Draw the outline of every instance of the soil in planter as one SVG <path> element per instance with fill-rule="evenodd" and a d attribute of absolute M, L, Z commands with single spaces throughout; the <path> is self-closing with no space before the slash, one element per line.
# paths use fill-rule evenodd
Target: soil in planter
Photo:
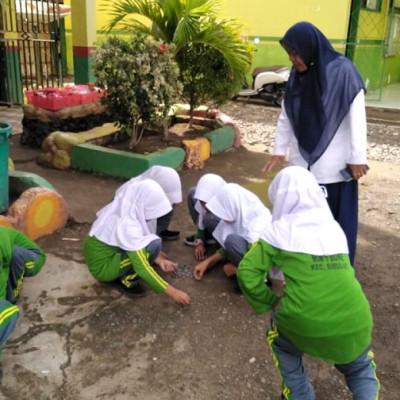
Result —
<path fill-rule="evenodd" d="M 108 144 L 107 147 L 112 148 L 117 150 L 128 151 L 144 155 L 164 150 L 169 147 L 183 147 L 182 140 L 192 140 L 196 138 L 201 137 L 205 134 L 212 131 L 213 128 L 206 126 L 195 124 L 194 123 L 190 129 L 188 127 L 188 123 L 176 123 L 169 128 L 168 140 L 164 141 L 162 138 L 161 131 L 157 130 L 145 130 L 141 140 L 133 149 L 128 149 L 129 142 L 129 138 L 117 143 Z"/>

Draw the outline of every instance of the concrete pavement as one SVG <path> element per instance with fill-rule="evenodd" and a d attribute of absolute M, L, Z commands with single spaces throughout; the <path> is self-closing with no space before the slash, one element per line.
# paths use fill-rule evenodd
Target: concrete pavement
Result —
<path fill-rule="evenodd" d="M 201 378 L 208 387 L 202 390 L 190 388 L 196 380 L 174 376 L 178 370 L 182 376 L 191 369 L 202 370 L 208 362 L 217 370 L 225 371 L 234 362 L 235 352 L 231 353 L 232 360 L 228 361 L 217 352 L 226 347 L 226 328 L 237 327 L 227 337 L 240 342 L 248 329 L 262 342 L 260 331 L 264 329 L 265 321 L 256 317 L 242 296 L 238 296 L 220 270 L 211 271 L 204 282 L 199 283 L 190 278 L 181 279 L 161 274 L 175 286 L 187 291 L 192 296 L 192 304 L 186 308 L 179 307 L 167 295 L 150 293 L 144 298 L 132 300 L 110 286 L 96 282 L 88 272 L 83 260 L 83 240 L 95 217 L 96 211 L 109 202 L 122 180 L 73 170 L 63 171 L 43 168 L 35 162 L 39 150 L 26 149 L 19 145 L 18 136 L 14 136 L 10 143 L 10 156 L 14 161 L 16 169 L 36 173 L 51 183 L 68 204 L 70 219 L 65 228 L 36 241 L 47 253 L 47 262 L 38 276 L 25 279 L 18 303 L 21 313 L 17 327 L 3 348 L 2 360 L 4 375 L 0 392 L 4 399 L 69 399 L 73 400 L 112 399 L 197 399 L 226 398 L 214 396 L 218 391 L 218 376 L 213 382 L 208 373 Z M 218 173 L 228 181 L 240 183 L 262 182 L 260 170 L 265 160 L 265 155 L 233 148 L 208 159 L 205 169 L 198 171 L 180 170 L 184 194 L 206 172 Z M 184 203 L 178 206 L 171 228 L 181 230 L 181 237 L 178 241 L 166 242 L 164 248 L 174 260 L 190 268 L 195 264 L 191 248 L 183 244 L 184 237 L 193 233 L 194 228 Z M 200 346 L 190 342 L 203 336 L 192 335 L 201 326 L 215 347 L 215 355 L 206 354 Z M 257 353 L 257 346 L 265 346 L 256 340 L 241 356 L 249 360 Z M 261 378 L 254 378 L 262 390 Z M 151 383 L 153 378 L 159 382 L 155 385 Z M 221 332 L 215 337 L 214 329 Z M 179 386 L 186 388 L 180 393 Z"/>

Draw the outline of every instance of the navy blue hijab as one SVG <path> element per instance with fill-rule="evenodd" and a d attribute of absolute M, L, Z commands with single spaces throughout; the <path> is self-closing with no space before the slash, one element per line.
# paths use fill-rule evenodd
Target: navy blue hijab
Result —
<path fill-rule="evenodd" d="M 347 114 L 354 99 L 361 89 L 365 89 L 361 77 L 350 60 L 334 50 L 327 38 L 313 25 L 307 22 L 299 22 L 291 27 L 280 41 L 283 47 L 290 47 L 300 56 L 308 69 L 304 72 L 300 73 L 293 67 L 288 81 L 284 99 L 285 108 L 298 142 L 301 154 L 310 166 L 318 160 L 327 148 L 342 121 Z"/>

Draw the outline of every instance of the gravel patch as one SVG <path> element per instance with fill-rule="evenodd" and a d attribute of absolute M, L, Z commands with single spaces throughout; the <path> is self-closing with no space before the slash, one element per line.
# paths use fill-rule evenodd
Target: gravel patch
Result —
<path fill-rule="evenodd" d="M 193 278 L 193 270 L 191 266 L 190 265 L 182 264 L 179 263 L 177 267 L 176 271 L 172 272 L 171 275 L 172 278 L 179 279 Z"/>
<path fill-rule="evenodd" d="M 280 112 L 279 108 L 240 102 L 231 102 L 221 107 L 221 111 L 231 117 L 238 126 L 240 130 L 243 144 L 250 146 L 260 145 L 265 147 L 263 151 L 270 154 L 273 150 L 275 133 L 277 120 Z M 400 126 L 375 123 L 368 123 L 368 140 L 367 155 L 369 160 L 392 162 L 400 162 Z"/>

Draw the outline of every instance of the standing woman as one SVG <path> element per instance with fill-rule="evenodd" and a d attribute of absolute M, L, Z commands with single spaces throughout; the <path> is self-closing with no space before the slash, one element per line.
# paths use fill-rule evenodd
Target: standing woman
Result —
<path fill-rule="evenodd" d="M 276 164 L 285 162 L 285 157 L 289 152 L 289 164 L 307 168 L 326 189 L 328 203 L 335 219 L 339 222 L 347 237 L 351 264 L 354 265 L 358 226 L 358 180 L 366 174 L 367 129 L 364 93 L 365 89 L 359 74 L 350 60 L 334 50 L 327 38 L 313 25 L 307 22 L 299 22 L 288 30 L 280 42 L 288 54 L 293 66 L 287 86 L 280 116 L 278 120 L 273 156 L 264 166 L 263 171 L 270 171 Z M 346 182 L 340 171 L 349 166 L 353 180 Z"/>
<path fill-rule="evenodd" d="M 130 295 L 137 296 L 144 294 L 144 289 L 140 282 L 140 277 L 157 293 L 165 293 L 179 304 L 186 305 L 190 303 L 190 297 L 184 292 L 175 288 L 162 279 L 152 267 L 153 263 L 157 265 L 165 272 L 171 272 L 176 270 L 176 264 L 169 260 L 165 253 L 161 251 L 162 241 L 156 234 L 157 219 L 165 215 L 171 211 L 172 207 L 160 185 L 154 181 L 147 179 L 127 186 L 122 190 L 118 191 L 111 203 L 102 208 L 97 214 L 97 218 L 85 240 L 84 247 L 85 260 L 93 277 L 102 282 L 115 282 Z"/>

